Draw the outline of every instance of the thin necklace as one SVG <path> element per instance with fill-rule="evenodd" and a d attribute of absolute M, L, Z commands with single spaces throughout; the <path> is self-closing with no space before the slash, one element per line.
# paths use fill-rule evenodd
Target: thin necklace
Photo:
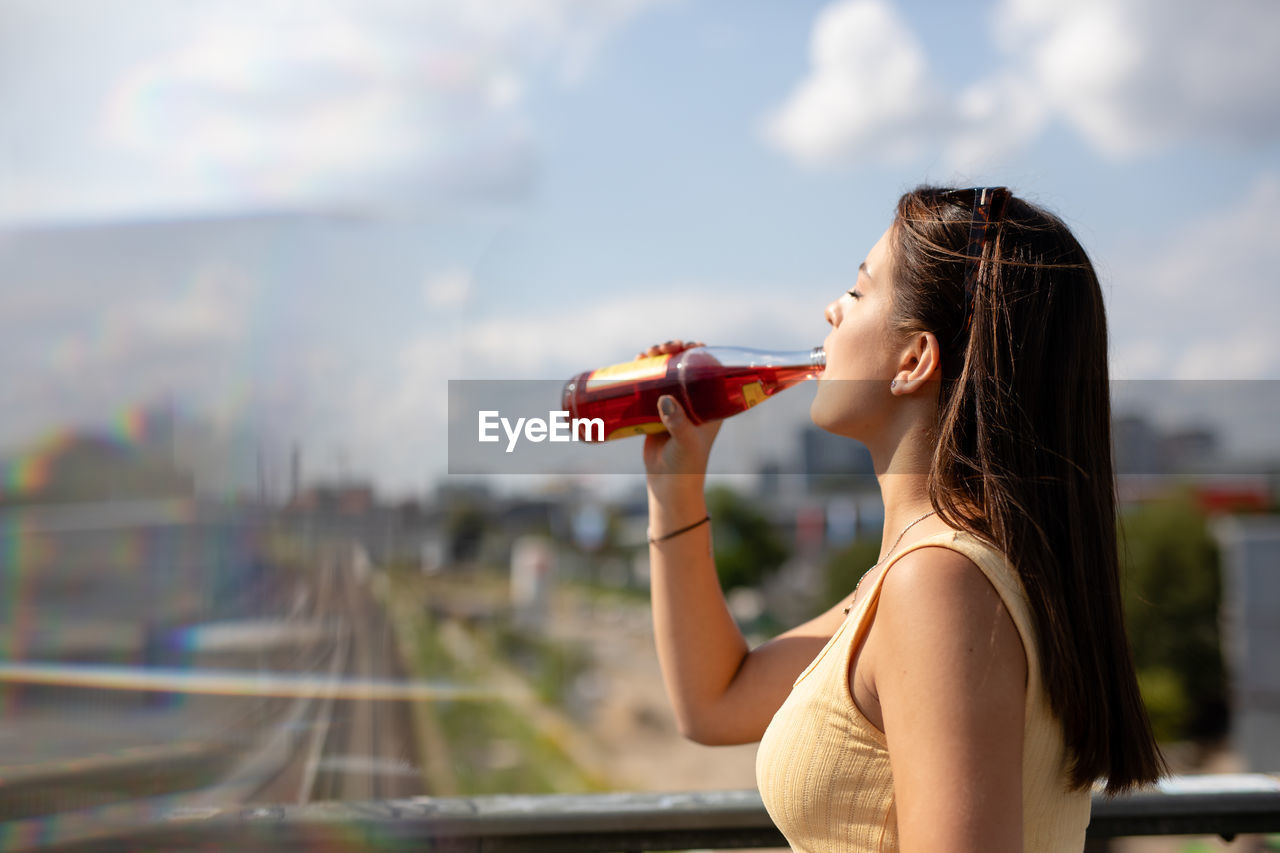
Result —
<path fill-rule="evenodd" d="M 905 526 L 883 557 L 882 557 L 860 577 L 856 585 L 850 605 L 844 608 L 844 612 L 847 616 L 851 611 L 859 589 L 864 579 L 877 568 L 892 554 L 907 532 L 913 527 L 930 516 L 935 514 L 935 510 L 931 510 Z"/>

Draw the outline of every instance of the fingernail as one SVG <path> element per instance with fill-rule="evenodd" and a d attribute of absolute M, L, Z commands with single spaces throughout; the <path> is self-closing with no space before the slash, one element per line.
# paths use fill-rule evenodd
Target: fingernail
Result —
<path fill-rule="evenodd" d="M 675 414 L 676 409 L 675 404 L 673 399 L 669 397 L 664 397 L 659 400 L 659 409 L 663 415 L 669 417 Z"/>

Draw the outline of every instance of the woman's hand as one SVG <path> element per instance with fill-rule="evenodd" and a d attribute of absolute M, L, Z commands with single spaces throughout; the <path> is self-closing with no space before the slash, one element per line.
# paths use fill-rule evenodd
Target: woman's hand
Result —
<path fill-rule="evenodd" d="M 695 487 L 700 493 L 712 445 L 722 423 L 717 420 L 698 425 L 692 424 L 679 402 L 669 394 L 659 398 L 659 415 L 668 432 L 646 435 L 643 451 L 644 462 L 651 490 L 660 484 L 656 477 L 666 482 L 665 474 L 697 475 L 682 485 Z M 673 340 L 650 347 L 639 354 L 638 358 L 667 354 L 673 355 L 690 348 L 704 345 L 700 342 L 686 343 L 680 340 Z"/>

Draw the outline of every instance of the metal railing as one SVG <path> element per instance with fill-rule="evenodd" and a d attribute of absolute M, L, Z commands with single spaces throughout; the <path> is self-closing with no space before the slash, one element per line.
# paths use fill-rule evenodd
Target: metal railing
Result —
<path fill-rule="evenodd" d="M 128 849 L 215 849 L 241 852 L 298 850 L 429 851 L 604 853 L 623 851 L 786 847 L 785 841 L 772 822 L 755 790 L 688 793 L 622 793 L 589 795 L 493 796 L 466 798 L 421 798 L 363 803 L 340 802 L 305 805 L 174 811 L 159 823 L 131 832 L 127 848 L 108 838 L 74 846 L 77 852 Z M 1165 835 L 1218 835 L 1228 838 L 1243 834 L 1280 833 L 1280 777 L 1258 774 L 1173 777 L 1154 790 L 1114 797 L 1095 793 L 1089 839 Z"/>

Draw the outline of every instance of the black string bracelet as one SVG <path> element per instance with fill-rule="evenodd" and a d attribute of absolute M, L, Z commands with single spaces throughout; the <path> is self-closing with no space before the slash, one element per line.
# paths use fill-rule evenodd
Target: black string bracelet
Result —
<path fill-rule="evenodd" d="M 706 523 L 710 522 L 711 518 L 709 514 L 700 520 L 674 531 L 658 537 L 648 536 L 649 543 L 656 544 L 670 539 L 692 530 Z"/>

